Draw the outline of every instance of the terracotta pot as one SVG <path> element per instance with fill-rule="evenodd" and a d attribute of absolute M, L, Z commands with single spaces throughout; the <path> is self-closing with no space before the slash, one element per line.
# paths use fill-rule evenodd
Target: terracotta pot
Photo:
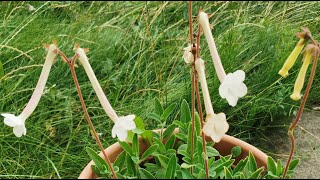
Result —
<path fill-rule="evenodd" d="M 238 156 L 235 160 L 235 165 L 237 164 L 239 160 L 243 159 L 248 156 L 250 150 L 252 152 L 256 159 L 258 167 L 260 167 L 264 166 L 265 170 L 267 167 L 267 155 L 255 147 L 241 140 L 228 135 L 225 135 L 219 143 L 215 143 L 213 147 L 217 149 L 221 155 L 225 156 L 231 154 L 231 149 L 235 146 L 239 146 L 242 148 L 242 152 L 240 156 Z M 119 154 L 123 151 L 122 147 L 118 143 L 114 143 L 114 144 L 105 149 L 105 151 L 109 158 L 111 162 L 114 162 Z M 78 178 L 81 179 L 93 179 L 97 178 L 96 174 L 95 174 L 90 166 L 94 164 L 95 163 L 91 160 L 87 166 L 83 170 Z M 142 153 L 148 148 L 148 144 L 143 141 L 141 137 L 139 140 L 140 148 L 140 152 Z M 212 141 L 210 137 L 206 135 L 206 141 Z M 178 133 L 179 129 L 177 127 L 173 133 Z M 102 153 L 103 152 L 100 152 L 99 156 L 105 159 Z M 162 130 L 158 129 L 160 130 L 154 130 L 154 132 L 159 132 Z"/>

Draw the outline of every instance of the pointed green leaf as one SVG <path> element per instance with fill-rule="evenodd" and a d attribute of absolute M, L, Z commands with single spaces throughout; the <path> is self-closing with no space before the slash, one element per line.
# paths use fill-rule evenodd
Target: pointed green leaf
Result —
<path fill-rule="evenodd" d="M 115 161 L 114 164 L 114 166 L 123 167 L 123 166 L 125 162 L 126 155 L 126 151 L 122 151 L 118 156 Z"/>
<path fill-rule="evenodd" d="M 133 139 L 132 148 L 133 154 L 137 157 L 139 157 L 139 150 L 140 152 L 139 147 L 138 135 L 136 134 L 135 133 Z"/>
<path fill-rule="evenodd" d="M 153 173 L 151 173 L 145 169 L 141 168 L 139 168 L 139 173 L 142 179 L 157 179 L 151 174 Z"/>
<path fill-rule="evenodd" d="M 300 160 L 299 159 L 295 159 L 291 161 L 289 166 L 289 170 L 294 170 L 299 163 Z"/>
<path fill-rule="evenodd" d="M 161 116 L 163 113 L 163 108 L 158 98 L 155 98 L 155 103 L 154 101 L 155 105 L 154 103 L 155 107 L 155 114 L 158 114 L 156 115 Z"/>
<path fill-rule="evenodd" d="M 171 136 L 167 141 L 165 145 L 166 149 L 167 150 L 172 149 L 174 145 L 176 139 L 175 136 Z"/>
<path fill-rule="evenodd" d="M 134 121 L 136 125 L 137 130 L 138 129 L 145 130 L 144 122 L 143 122 L 142 118 L 141 118 L 137 116 L 136 115 Z"/>
<path fill-rule="evenodd" d="M 210 146 L 206 146 L 207 156 L 210 157 L 219 156 L 220 154 L 216 149 Z"/>
<path fill-rule="evenodd" d="M 147 117 L 155 120 L 160 123 L 162 123 L 161 118 L 160 116 L 154 113 L 149 113 Z"/>
<path fill-rule="evenodd" d="M 267 159 L 267 170 L 272 172 L 272 174 L 276 174 L 277 170 L 276 169 L 276 165 L 274 159 L 270 156 L 268 156 Z"/>
<path fill-rule="evenodd" d="M 176 168 L 177 160 L 175 155 L 172 155 L 168 163 L 167 169 L 166 171 L 165 178 L 169 179 L 173 179 L 175 178 L 175 174 Z"/>
<path fill-rule="evenodd" d="M 99 170 L 102 170 L 108 167 L 108 166 L 105 160 L 104 160 L 91 148 L 90 147 L 86 147 L 86 150 L 91 159 L 93 160 Z"/>
<path fill-rule="evenodd" d="M 134 156 L 131 146 L 127 143 L 123 141 L 119 141 L 118 139 L 118 142 L 120 145 L 124 150 L 125 151 L 131 156 Z"/>
<path fill-rule="evenodd" d="M 141 159 L 141 161 L 143 161 L 147 158 L 153 154 L 151 153 L 153 153 L 158 149 L 159 145 L 155 144 L 151 146 L 142 154 Z"/>
<path fill-rule="evenodd" d="M 181 114 L 180 117 L 180 121 L 183 123 L 189 123 L 191 120 L 191 115 L 189 106 L 186 100 L 184 99 L 183 98 L 180 109 Z"/>
<path fill-rule="evenodd" d="M 200 136 L 201 127 L 201 123 L 199 114 L 196 112 L 195 113 L 195 128 L 196 134 L 195 132 L 196 136 Z"/>
<path fill-rule="evenodd" d="M 250 150 L 249 155 L 249 169 L 251 172 L 255 172 L 257 169 L 257 164 L 254 156 L 252 152 Z"/>
<path fill-rule="evenodd" d="M 183 179 L 194 179 L 194 175 L 193 177 L 189 170 L 183 169 L 181 169 L 181 171 Z"/>
<path fill-rule="evenodd" d="M 264 169 L 264 167 L 262 167 L 258 169 L 251 174 L 248 179 L 260 179 L 261 178 L 261 174 Z"/>
<path fill-rule="evenodd" d="M 176 104 L 174 103 L 170 105 L 170 106 L 166 108 L 161 117 L 162 121 L 165 121 L 163 122 L 167 121 L 167 119 L 173 111 L 176 106 Z"/>
<path fill-rule="evenodd" d="M 224 167 L 225 178 L 228 179 L 233 179 L 233 177 L 231 173 L 228 168 Z"/>
<path fill-rule="evenodd" d="M 165 131 L 163 133 L 163 139 L 166 139 L 170 137 L 175 129 L 176 125 L 175 127 L 175 124 L 171 124 L 171 125 L 167 127 Z"/>
<path fill-rule="evenodd" d="M 283 169 L 282 164 L 280 159 L 278 159 L 277 164 L 277 174 L 276 175 L 280 176 L 282 173 Z"/>

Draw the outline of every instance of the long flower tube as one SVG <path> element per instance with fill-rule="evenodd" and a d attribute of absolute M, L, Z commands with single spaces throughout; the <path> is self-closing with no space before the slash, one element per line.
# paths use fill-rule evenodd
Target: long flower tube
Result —
<path fill-rule="evenodd" d="M 241 70 L 238 70 L 233 73 L 228 73 L 226 76 L 226 74 L 220 59 L 211 31 L 208 14 L 200 10 L 199 13 L 198 17 L 200 26 L 201 26 L 206 38 L 213 61 L 216 72 L 219 79 L 221 83 L 219 87 L 219 93 L 222 98 L 227 100 L 229 105 L 233 107 L 236 106 L 238 99 L 246 95 L 247 93 L 247 89 L 246 85 L 242 82 L 245 80 L 245 72 Z"/>
<path fill-rule="evenodd" d="M 46 46 L 46 48 L 48 51 L 45 62 L 35 89 L 29 101 L 26 106 L 23 110 L 21 114 L 18 116 L 8 113 L 3 113 L 0 115 L 4 116 L 4 123 L 9 126 L 14 128 L 13 129 L 13 133 L 14 133 L 16 137 L 21 137 L 22 135 L 26 135 L 26 131 L 25 122 L 27 118 L 31 115 L 36 108 L 39 102 L 44 90 L 49 74 L 52 65 L 57 55 L 57 46 L 55 42 L 54 43 Z"/>
<path fill-rule="evenodd" d="M 225 71 L 221 62 L 221 60 L 216 47 L 213 36 L 212 37 L 211 29 L 210 27 L 208 14 L 201 10 L 200 9 L 198 17 L 199 19 L 199 23 L 203 31 L 207 41 L 212 58 L 215 68 L 217 75 L 221 83 L 222 83 L 226 75 Z"/>
<path fill-rule="evenodd" d="M 203 127 L 203 131 L 206 135 L 210 136 L 213 141 L 217 143 L 221 141 L 222 138 L 228 130 L 229 128 L 229 124 L 227 123 L 225 114 L 223 113 L 216 114 L 214 113 L 211 101 L 205 76 L 205 67 L 204 62 L 201 58 L 197 58 L 196 63 L 195 61 L 195 66 L 201 86 L 202 90 L 203 96 L 206 112 L 206 121 Z"/>
<path fill-rule="evenodd" d="M 303 65 L 302 65 L 297 78 L 295 82 L 294 89 L 292 94 L 290 97 L 292 100 L 297 101 L 301 99 L 301 91 L 303 87 L 304 83 L 304 81 L 308 67 L 314 57 L 316 48 L 318 47 L 314 46 L 316 45 L 310 44 L 306 46 L 306 48 L 305 53 L 303 59 Z"/>
<path fill-rule="evenodd" d="M 112 107 L 102 89 L 96 77 L 90 64 L 87 56 L 86 55 L 86 50 L 77 45 L 76 44 L 74 49 L 77 55 L 80 62 L 84 68 L 86 73 L 101 104 L 104 110 L 110 118 L 115 124 L 113 127 L 112 132 L 112 137 L 118 137 L 120 141 L 125 141 L 128 135 L 128 131 L 136 128 L 135 122 L 134 121 L 135 115 L 131 115 L 119 117 L 118 116 Z"/>
<path fill-rule="evenodd" d="M 303 32 L 300 32 L 295 35 L 299 38 L 300 38 L 299 42 L 298 42 L 293 50 L 287 59 L 282 67 L 279 71 L 278 74 L 285 78 L 286 77 L 288 76 L 289 72 L 288 72 L 292 67 L 295 63 L 297 59 L 298 55 L 299 55 L 309 39 L 310 39 L 311 35 L 311 34 L 308 28 L 302 28 Z"/>

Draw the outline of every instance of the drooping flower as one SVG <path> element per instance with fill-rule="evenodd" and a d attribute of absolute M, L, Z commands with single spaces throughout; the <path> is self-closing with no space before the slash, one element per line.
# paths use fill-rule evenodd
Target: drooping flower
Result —
<path fill-rule="evenodd" d="M 104 110 L 110 118 L 115 124 L 112 130 L 112 137 L 118 137 L 120 141 L 124 141 L 127 137 L 128 133 L 128 130 L 132 130 L 136 128 L 135 122 L 133 120 L 135 117 L 135 115 L 130 115 L 122 117 L 118 117 L 118 116 L 112 107 L 102 89 L 96 77 L 90 64 L 87 56 L 86 55 L 86 50 L 82 48 L 77 44 L 76 44 L 74 49 L 77 55 L 80 62 L 84 68 L 86 73 L 101 104 Z"/>
<path fill-rule="evenodd" d="M 308 44 L 310 45 L 307 45 L 305 51 L 303 59 L 303 64 L 300 70 L 297 78 L 295 82 L 293 93 L 290 97 L 292 100 L 297 101 L 301 99 L 301 92 L 304 82 L 305 77 L 309 64 L 311 63 L 317 49 L 318 50 L 320 49 L 316 46 L 312 44 Z"/>
<path fill-rule="evenodd" d="M 43 93 L 45 86 L 46 82 L 48 78 L 51 67 L 56 57 L 57 53 L 57 47 L 55 41 L 53 44 L 45 46 L 48 52 L 47 53 L 46 59 L 37 84 L 35 89 L 28 103 L 19 116 L 16 116 L 12 114 L 6 113 L 0 114 L 5 117 L 4 122 L 7 126 L 13 127 L 13 131 L 14 133 L 17 137 L 21 137 L 22 135 L 26 135 L 25 121 L 33 112 L 37 106 Z"/>
<path fill-rule="evenodd" d="M 136 125 L 134 121 L 135 115 L 129 115 L 125 116 L 119 117 L 112 129 L 112 137 L 115 138 L 117 136 L 120 141 L 125 141 L 128 135 L 128 131 L 133 130 L 136 128 Z"/>
<path fill-rule="evenodd" d="M 221 83 L 219 89 L 219 93 L 222 98 L 227 100 L 229 104 L 230 105 L 234 107 L 236 105 L 239 98 L 244 96 L 247 92 L 247 88 L 245 84 L 243 82 L 245 78 L 245 74 L 242 70 L 238 70 L 233 73 L 228 73 L 230 74 L 226 75 L 217 50 L 211 31 L 208 14 L 200 10 L 198 15 L 199 23 L 200 24 L 202 28 L 208 44 L 210 52 L 215 68 L 218 77 Z"/>
<path fill-rule="evenodd" d="M 246 95 L 247 93 L 247 88 L 245 84 L 243 82 L 245 79 L 245 72 L 241 70 L 238 70 L 233 73 L 231 73 L 227 74 L 227 75 L 219 87 L 219 92 L 220 96 L 228 101 L 229 105 L 234 106 L 232 107 L 236 106 L 238 99 Z"/>
<path fill-rule="evenodd" d="M 20 117 L 21 116 L 16 116 L 12 114 L 7 113 L 3 113 L 1 114 L 4 118 L 4 122 L 7 126 L 12 127 L 13 127 L 13 133 L 14 133 L 16 137 L 21 137 L 22 135 L 26 135 L 26 131 L 27 131 L 25 127 L 25 120 Z"/>
<path fill-rule="evenodd" d="M 206 121 L 203 128 L 203 132 L 208 136 L 210 136 L 213 141 L 217 143 L 221 141 L 222 138 L 228 130 L 229 129 L 229 125 L 226 120 L 226 116 L 224 113 L 221 113 L 217 114 L 208 114 L 206 118 Z"/>
<path fill-rule="evenodd" d="M 308 28 L 302 28 L 303 30 L 304 31 L 296 34 L 298 38 L 300 38 L 299 42 L 298 42 L 293 50 L 285 62 L 283 66 L 278 73 L 280 75 L 285 78 L 286 77 L 287 77 L 289 73 L 288 72 L 292 67 L 296 61 L 296 60 L 298 56 L 309 39 L 310 39 L 311 35 L 311 34 Z"/>
<path fill-rule="evenodd" d="M 214 142 L 218 143 L 227 131 L 228 131 L 229 127 L 228 123 L 227 123 L 225 114 L 223 113 L 216 114 L 214 113 L 207 84 L 205 76 L 205 67 L 204 62 L 201 58 L 197 58 L 196 63 L 195 61 L 195 66 L 201 86 L 203 95 L 206 112 L 206 121 L 203 127 L 203 132 L 207 135 L 211 137 Z"/>
<path fill-rule="evenodd" d="M 226 75 L 222 63 L 215 44 L 214 39 L 211 32 L 211 28 L 210 27 L 208 14 L 200 10 L 198 17 L 199 23 L 203 31 L 207 41 L 212 58 L 215 68 L 217 75 L 221 83 L 224 79 Z"/>

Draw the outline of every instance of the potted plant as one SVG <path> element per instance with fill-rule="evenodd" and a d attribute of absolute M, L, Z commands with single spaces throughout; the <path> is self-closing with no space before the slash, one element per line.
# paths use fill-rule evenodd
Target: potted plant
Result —
<path fill-rule="evenodd" d="M 191 1 L 189 5 L 190 45 L 184 49 L 183 59 L 191 68 L 191 109 L 186 100 L 182 101 L 179 108 L 180 120 L 169 121 L 169 117 L 177 108 L 176 102 L 165 108 L 156 97 L 154 111 L 147 117 L 158 122 L 160 129 L 152 130 L 146 129 L 143 120 L 136 115 L 118 116 L 110 104 L 97 79 L 86 55 L 88 49 L 82 48 L 77 43 L 74 47 L 75 55 L 69 59 L 58 47 L 56 42 L 45 46 L 48 52 L 39 80 L 31 98 L 21 114 L 17 116 L 7 113 L 3 113 L 5 124 L 13 128 L 14 133 L 18 138 L 26 134 L 25 122 L 35 109 L 43 92 L 52 65 L 58 54 L 69 65 L 84 113 L 100 149 L 100 154 L 91 148 L 87 148 L 88 154 L 92 160 L 80 174 L 79 178 L 145 178 L 149 179 L 160 178 L 188 178 L 249 178 L 253 179 L 266 178 L 287 178 L 292 176 L 295 168 L 299 163 L 298 159 L 292 160 L 294 149 L 294 141 L 293 130 L 300 118 L 312 84 L 315 73 L 319 52 L 319 44 L 313 39 L 309 30 L 305 27 L 302 32 L 296 35 L 301 39 L 278 74 L 284 77 L 288 76 L 288 71 L 293 65 L 305 46 L 303 64 L 294 87 L 294 92 L 290 98 L 298 101 L 301 97 L 301 91 L 308 66 L 313 61 L 312 72 L 296 118 L 289 130 L 289 134 L 292 146 L 287 164 L 282 165 L 280 160 L 276 161 L 255 147 L 241 140 L 225 134 L 229 128 L 225 113 L 214 113 L 206 80 L 205 63 L 200 54 L 200 38 L 203 32 L 206 38 L 220 84 L 219 91 L 220 96 L 228 101 L 229 105 L 233 107 L 237 105 L 237 101 L 247 93 L 247 88 L 244 83 L 245 77 L 245 71 L 239 70 L 227 74 L 222 65 L 211 31 L 209 20 L 209 15 L 200 9 L 198 15 L 198 31 L 194 35 L 192 27 L 192 6 Z M 75 68 L 77 58 L 85 70 L 103 108 L 114 124 L 112 131 L 112 137 L 118 137 L 118 142 L 105 149 L 102 145 L 87 110 L 77 78 Z M 200 81 L 205 113 L 203 111 L 199 86 Z"/>

